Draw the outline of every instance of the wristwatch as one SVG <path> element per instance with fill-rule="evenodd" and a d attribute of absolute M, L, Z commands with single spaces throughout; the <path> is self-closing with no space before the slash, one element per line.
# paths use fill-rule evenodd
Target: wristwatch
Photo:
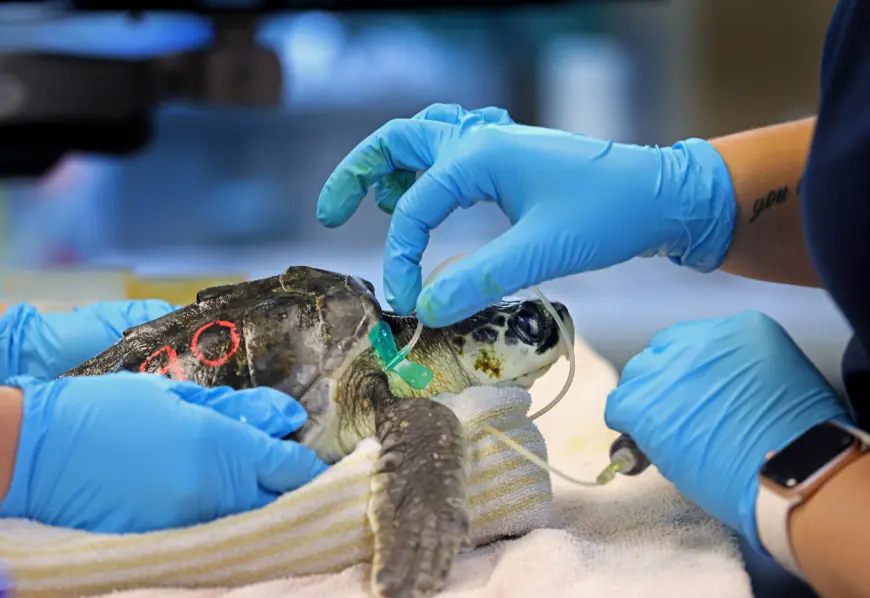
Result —
<path fill-rule="evenodd" d="M 791 510 L 805 501 L 837 473 L 870 449 L 870 433 L 833 421 L 828 421 L 816 425 L 800 436 L 770 458 L 761 469 L 759 489 L 756 505 L 757 529 L 761 543 L 776 561 L 799 578 L 803 577 L 791 546 L 789 531 L 789 517 Z"/>

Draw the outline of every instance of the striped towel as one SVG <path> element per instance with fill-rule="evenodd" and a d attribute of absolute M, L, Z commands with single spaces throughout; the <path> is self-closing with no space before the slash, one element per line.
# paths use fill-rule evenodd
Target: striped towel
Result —
<path fill-rule="evenodd" d="M 262 509 L 183 529 L 126 535 L 103 535 L 50 527 L 23 520 L 0 520 L 0 562 L 12 578 L 16 597 L 75 597 L 142 588 L 229 588 L 287 577 L 338 572 L 350 566 L 371 561 L 373 543 L 366 515 L 369 498 L 369 480 L 380 447 L 375 439 L 367 439 L 352 453 L 310 484 L 284 496 Z M 544 438 L 527 416 L 531 402 L 529 393 L 516 389 L 471 388 L 459 395 L 443 395 L 437 399 L 451 407 L 463 423 L 471 454 L 470 488 L 472 544 L 477 546 L 546 526 L 553 501 L 549 475 L 481 429 L 484 423 L 509 430 L 506 434 L 545 460 L 547 456 Z"/>

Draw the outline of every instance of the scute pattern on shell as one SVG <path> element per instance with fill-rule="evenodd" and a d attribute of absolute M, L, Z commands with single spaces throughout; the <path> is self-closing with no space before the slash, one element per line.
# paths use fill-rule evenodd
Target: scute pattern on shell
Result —
<path fill-rule="evenodd" d="M 183 369 L 184 378 L 210 386 L 225 384 L 236 387 L 270 386 L 288 393 L 303 402 L 306 392 L 320 379 L 335 380 L 350 361 L 371 345 L 367 334 L 381 319 L 383 314 L 370 282 L 351 276 L 304 266 L 294 266 L 277 276 L 243 283 L 205 289 L 198 293 L 196 302 L 160 318 L 124 331 L 124 338 L 106 351 L 62 376 L 96 375 L 118 371 L 141 371 L 143 362 L 164 346 L 170 346 Z M 191 331 L 217 320 L 233 322 L 240 327 L 242 342 L 235 360 L 219 367 L 206 366 L 193 356 L 191 350 Z M 164 375 L 178 377 L 178 372 L 169 369 Z"/>

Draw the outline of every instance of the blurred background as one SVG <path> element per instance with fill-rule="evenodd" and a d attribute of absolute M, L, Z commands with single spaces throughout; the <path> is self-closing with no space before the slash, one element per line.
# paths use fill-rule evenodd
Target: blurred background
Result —
<path fill-rule="evenodd" d="M 336 231 L 320 227 L 314 214 L 319 189 L 334 167 L 355 144 L 390 118 L 409 117 L 432 102 L 456 102 L 470 108 L 493 104 L 508 109 L 516 120 L 630 142 L 668 144 L 689 136 L 709 137 L 813 114 L 817 99 L 821 46 L 833 3 L 829 0 L 673 0 L 662 2 L 592 2 L 497 11 L 449 10 L 429 12 L 287 13 L 264 19 L 259 38 L 278 52 L 285 78 L 283 104 L 279 110 L 205 109 L 169 105 L 158 111 L 154 141 L 141 153 L 120 159 L 71 154 L 39 181 L 10 182 L 2 188 L 4 283 L 0 290 L 7 300 L 87 300 L 129 293 L 129 284 L 119 286 L 117 272 L 131 271 L 150 280 L 185 277 L 253 277 L 269 275 L 297 262 L 356 272 L 381 288 L 381 253 L 389 219 L 368 200 L 349 224 Z M 543 290 L 573 307 L 580 334 L 619 366 L 655 331 L 677 320 L 726 314 L 755 306 L 782 320 L 832 379 L 839 379 L 838 361 L 846 336 L 845 326 L 823 292 L 747 281 L 726 274 L 696 275 L 659 260 L 638 259 L 616 268 L 550 283 Z M 206 22 L 194 15 L 155 13 L 133 20 L 122 14 L 96 14 L 58 19 L 30 19 L 0 8 L 0 38 L 5 46 L 62 50 L 100 56 L 143 56 L 205 44 L 211 35 Z M 426 272 L 447 256 L 476 248 L 507 227 L 506 219 L 490 205 L 455 214 L 436 232 L 423 264 Z"/>
<path fill-rule="evenodd" d="M 185 299 L 209 278 L 236 279 L 272 275 L 295 263 L 352 272 L 373 281 L 381 298 L 381 256 L 388 220 L 370 201 L 340 230 L 327 230 L 316 222 L 315 205 L 320 188 L 334 167 L 355 144 L 391 118 L 411 116 L 433 102 L 455 102 L 470 108 L 493 105 L 508 109 L 515 120 L 629 142 L 666 145 L 689 136 L 710 137 L 809 115 L 816 109 L 821 46 L 834 1 L 828 0 L 678 0 L 646 2 L 626 0 L 498 11 L 462 10 L 426 12 L 333 13 L 311 12 L 277 15 L 264 21 L 258 36 L 279 54 L 285 82 L 282 105 L 279 110 L 207 109 L 168 105 L 158 111 L 154 141 L 141 153 L 123 159 L 71 154 L 41 180 L 8 182 L 0 190 L 3 271 L 0 292 L 6 301 L 86 301 L 137 296 L 177 296 L 180 281 L 194 279 Z M 726 274 L 694 275 L 659 259 L 639 259 L 611 269 L 547 283 L 542 290 L 571 307 L 579 334 L 619 368 L 658 330 L 680 320 L 726 315 L 748 308 L 760 308 L 781 321 L 835 385 L 839 385 L 839 360 L 848 335 L 846 326 L 824 292 L 741 280 Z M 0 8 L 0 39 L 4 46 L 63 50 L 93 55 L 140 56 L 193 47 L 209 41 L 208 25 L 196 16 L 148 13 L 135 21 L 116 13 L 47 20 Z M 506 219 L 490 205 L 454 214 L 435 234 L 424 262 L 424 274 L 448 256 L 475 249 L 507 227 Z"/>

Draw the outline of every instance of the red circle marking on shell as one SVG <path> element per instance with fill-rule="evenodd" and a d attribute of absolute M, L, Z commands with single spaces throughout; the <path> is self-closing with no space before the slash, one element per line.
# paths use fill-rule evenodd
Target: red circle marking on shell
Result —
<path fill-rule="evenodd" d="M 194 334 L 191 344 L 191 350 L 200 362 L 207 366 L 218 367 L 225 364 L 231 356 L 236 353 L 240 345 L 241 339 L 236 326 L 233 322 L 219 320 L 207 323 L 198 329 Z M 218 325 L 229 329 L 232 342 L 232 349 L 216 360 L 209 360 L 199 349 L 198 344 L 201 334 L 206 330 L 214 325 Z"/>
<path fill-rule="evenodd" d="M 141 373 L 146 373 L 146 367 L 150 362 L 164 352 L 167 354 L 168 364 L 159 371 L 154 373 L 160 375 L 164 375 L 171 370 L 175 378 L 181 381 L 187 380 L 185 372 L 178 359 L 177 353 L 170 345 L 165 345 L 156 351 L 142 362 L 139 369 Z"/>

